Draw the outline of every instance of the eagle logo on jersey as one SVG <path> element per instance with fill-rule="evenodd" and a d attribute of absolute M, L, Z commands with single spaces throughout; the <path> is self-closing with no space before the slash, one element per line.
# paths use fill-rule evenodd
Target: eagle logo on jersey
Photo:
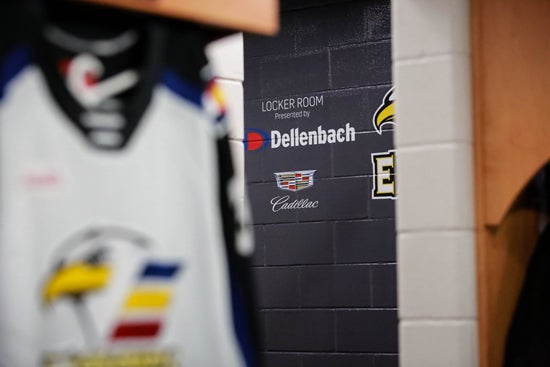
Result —
<path fill-rule="evenodd" d="M 52 309 L 59 303 L 72 305 L 79 325 L 70 329 L 76 331 L 80 328 L 83 339 L 87 347 L 96 348 L 107 343 L 152 340 L 160 335 L 163 328 L 164 316 L 169 309 L 173 296 L 173 285 L 182 269 L 182 265 L 180 261 L 152 259 L 150 255 L 152 241 L 142 235 L 130 230 L 112 227 L 95 229 L 82 232 L 71 238 L 60 246 L 52 269 L 47 276 L 42 288 L 41 297 L 45 310 Z M 105 309 L 119 310 L 118 314 L 110 315 Z M 92 305 L 102 305 L 100 310 L 93 309 Z M 114 283 L 118 283 L 118 289 L 113 289 Z M 65 305 L 58 310 L 66 309 Z"/>
<path fill-rule="evenodd" d="M 394 88 L 391 88 L 386 94 L 383 99 L 383 103 L 379 107 L 375 113 L 373 117 L 373 124 L 376 131 L 381 135 L 383 131 L 383 126 L 391 124 L 395 124 L 394 114 L 395 106 Z"/>
<path fill-rule="evenodd" d="M 80 260 L 65 264 L 61 263 L 52 273 L 48 279 L 44 288 L 42 298 L 44 303 L 48 305 L 52 304 L 57 298 L 68 297 L 80 301 L 89 293 L 99 290 L 105 287 L 110 279 L 111 275 L 111 267 L 104 262 L 106 252 L 106 248 L 98 248 L 93 251 Z"/>

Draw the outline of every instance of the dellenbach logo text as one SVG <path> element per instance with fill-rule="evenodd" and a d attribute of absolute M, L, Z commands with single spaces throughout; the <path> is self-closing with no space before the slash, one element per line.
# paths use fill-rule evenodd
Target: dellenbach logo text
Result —
<path fill-rule="evenodd" d="M 280 189 L 295 192 L 312 187 L 314 183 L 314 176 L 315 170 L 308 170 L 304 171 L 295 171 L 274 173 L 277 181 L 277 185 Z M 308 198 L 292 200 L 291 202 L 289 194 L 284 196 L 277 196 L 271 199 L 270 203 L 272 206 L 272 211 L 275 213 L 284 210 L 313 209 L 317 208 L 319 205 L 319 201 L 312 201 Z"/>
<path fill-rule="evenodd" d="M 307 131 L 300 131 L 299 128 L 292 128 L 289 133 L 281 133 L 280 131 L 276 130 L 271 131 L 271 148 L 274 149 L 281 147 L 285 148 L 290 147 L 330 144 L 355 141 L 355 129 L 348 123 L 344 128 L 324 130 L 322 126 L 318 126 L 317 130 Z"/>
<path fill-rule="evenodd" d="M 325 129 L 320 125 L 314 130 L 302 131 L 298 128 L 293 128 L 286 132 L 282 132 L 278 130 L 272 130 L 269 136 L 265 131 L 258 129 L 246 129 L 245 149 L 251 151 L 262 150 L 269 144 L 266 137 L 270 136 L 270 147 L 273 149 L 299 147 L 350 142 L 354 142 L 356 133 L 354 128 L 348 122 L 344 127 L 336 129 Z"/>

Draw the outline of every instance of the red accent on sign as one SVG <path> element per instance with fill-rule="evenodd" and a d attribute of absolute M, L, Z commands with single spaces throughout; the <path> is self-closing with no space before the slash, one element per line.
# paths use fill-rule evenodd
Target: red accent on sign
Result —
<path fill-rule="evenodd" d="M 257 150 L 261 148 L 264 142 L 263 138 L 259 133 L 253 132 L 249 132 L 247 135 L 248 146 L 248 150 Z"/>
<path fill-rule="evenodd" d="M 157 336 L 160 330 L 162 325 L 161 321 L 143 321 L 141 322 L 138 321 L 134 322 L 122 322 L 118 324 L 112 335 L 112 339 L 119 339 L 142 338 L 151 338 Z"/>

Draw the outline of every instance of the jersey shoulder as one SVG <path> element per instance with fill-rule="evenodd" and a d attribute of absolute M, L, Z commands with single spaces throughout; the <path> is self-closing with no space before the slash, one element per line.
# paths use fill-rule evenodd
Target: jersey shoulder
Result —
<path fill-rule="evenodd" d="M 177 72 L 169 68 L 165 68 L 162 73 L 161 78 L 161 84 L 163 85 L 174 94 L 180 98 L 194 105 L 199 109 L 210 119 L 217 125 L 225 126 L 226 108 L 225 98 L 222 90 L 218 83 L 214 79 L 198 84 L 192 83 L 185 79 Z"/>
<path fill-rule="evenodd" d="M 18 45 L 0 55 L 0 100 L 2 100 L 9 85 L 31 62 L 30 49 L 24 45 Z"/>
<path fill-rule="evenodd" d="M 22 45 L 27 44 L 30 38 L 31 22 L 28 5 L 26 1 L 8 0 L 0 1 L 0 22 L 3 30 L 0 34 L 0 100 L 3 96 L 7 86 L 30 62 L 30 53 L 28 48 Z"/>

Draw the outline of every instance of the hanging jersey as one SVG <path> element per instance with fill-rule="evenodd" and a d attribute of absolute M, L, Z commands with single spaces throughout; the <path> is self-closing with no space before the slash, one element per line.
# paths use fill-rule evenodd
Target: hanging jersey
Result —
<path fill-rule="evenodd" d="M 5 60 L 1 75 L 0 138 L 0 367 L 121 366 L 152 367 L 222 366 L 226 367 L 252 365 L 248 329 L 235 321 L 234 314 L 243 290 L 234 284 L 235 272 L 227 257 L 226 241 L 234 223 L 223 216 L 220 203 L 226 189 L 221 180 L 227 167 L 220 166 L 219 149 L 223 129 L 213 116 L 205 110 L 202 93 L 169 70 L 141 74 L 139 78 L 151 78 L 155 83 L 142 99 L 130 95 L 127 110 L 120 109 L 121 119 L 100 117 L 112 116 L 109 107 L 94 108 L 92 118 L 87 109 L 64 105 L 63 99 L 71 99 L 64 88 L 56 88 L 47 67 L 37 55 L 44 51 L 25 47 L 14 50 Z"/>

